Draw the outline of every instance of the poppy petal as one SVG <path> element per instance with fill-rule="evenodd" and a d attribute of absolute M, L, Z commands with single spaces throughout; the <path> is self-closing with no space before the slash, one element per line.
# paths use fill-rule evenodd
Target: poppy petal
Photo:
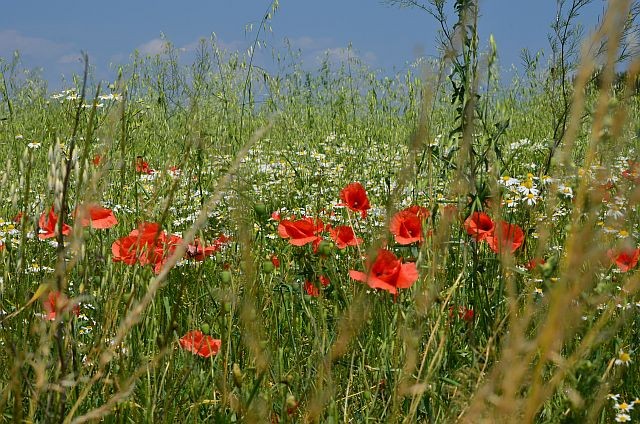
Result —
<path fill-rule="evenodd" d="M 419 277 L 419 274 L 415 263 L 407 263 L 402 265 L 399 273 L 396 286 L 399 288 L 408 288 L 412 286 Z"/>

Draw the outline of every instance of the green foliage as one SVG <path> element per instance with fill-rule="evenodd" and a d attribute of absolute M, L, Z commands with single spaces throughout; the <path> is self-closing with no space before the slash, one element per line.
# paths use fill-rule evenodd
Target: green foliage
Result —
<path fill-rule="evenodd" d="M 338 65 L 327 59 L 314 71 L 303 71 L 294 51 L 278 57 L 279 73 L 270 75 L 251 62 L 262 33 L 258 31 L 248 54 L 224 53 L 213 38 L 201 42 L 194 64 L 180 66 L 173 45 L 156 57 L 135 57 L 104 90 L 81 77 L 63 92 L 49 94 L 37 76 L 22 81 L 19 60 L 0 61 L 0 155 L 7 163 L 0 173 L 0 402 L 3 418 L 9 421 L 208 422 L 382 422 L 438 422 L 521 419 L 530 422 L 608 422 L 638 395 L 637 271 L 614 264 L 617 253 L 636 247 L 639 236 L 637 130 L 629 116 L 638 116 L 638 99 L 631 90 L 574 88 L 585 95 L 568 165 L 545 167 L 555 139 L 555 100 L 546 92 L 554 77 L 539 71 L 539 57 L 530 57 L 527 73 L 506 87 L 497 82 L 498 48 L 491 39 L 488 53 L 479 51 L 476 2 L 456 1 L 457 22 L 445 36 L 461 35 L 459 48 L 444 59 L 453 65 L 447 77 L 442 62 L 427 68 L 435 77 L 419 79 L 424 67 L 391 77 L 372 71 L 354 57 Z M 115 242 L 145 222 L 158 222 L 166 237 L 178 233 L 190 243 L 197 237 L 207 247 L 222 234 L 229 237 L 222 248 L 198 262 L 194 243 L 164 272 L 147 265 L 115 262 Z M 420 271 L 418 282 L 394 296 L 350 278 L 349 270 L 368 272 L 367 261 L 383 245 Z M 340 250 L 325 228 L 322 242 L 297 247 L 282 237 L 272 211 L 282 219 L 312 217 L 332 226 L 349 225 L 364 242 Z M 525 241 L 512 254 L 496 254 L 487 240 L 475 240 L 463 222 L 473 211 L 480 211 L 523 228 Z M 388 231 L 394 212 L 418 204 L 430 212 L 421 225 L 424 242 L 401 245 Z M 113 209 L 119 224 L 107 230 L 83 228 L 73 210 L 91 201 Z M 54 242 L 38 239 L 39 217 L 52 206 L 75 230 Z M 365 219 L 341 205 L 340 189 L 357 180 L 365 187 L 372 207 Z M 194 329 L 222 342 L 218 354 L 198 356 L 185 348 L 184 335 Z M 45 306 L 51 291 L 62 292 L 54 321 Z M 279 3 L 272 3 L 259 29 L 266 32 Z M 616 411 L 607 394 L 620 394 Z M 446 2 L 433 2 L 436 16 Z M 144 162 L 157 173 L 144 173 Z"/>

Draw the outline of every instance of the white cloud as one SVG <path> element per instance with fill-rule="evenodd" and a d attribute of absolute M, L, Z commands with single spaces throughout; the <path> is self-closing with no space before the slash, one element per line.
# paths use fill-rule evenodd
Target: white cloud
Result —
<path fill-rule="evenodd" d="M 319 50 L 328 48 L 332 43 L 332 39 L 327 37 L 323 37 L 317 38 L 306 36 L 294 38 L 289 38 L 288 40 L 291 46 L 303 50 Z"/>
<path fill-rule="evenodd" d="M 72 44 L 56 42 L 48 39 L 24 35 L 17 31 L 9 29 L 10 30 L 0 30 L 0 56 L 6 56 L 11 55 L 14 51 L 18 50 L 22 56 L 26 56 L 34 58 L 48 60 L 69 54 L 74 48 Z"/>
<path fill-rule="evenodd" d="M 378 60 L 376 54 L 371 51 L 360 52 L 353 48 L 335 46 L 336 41 L 329 37 L 320 37 L 302 36 L 300 37 L 287 39 L 290 46 L 295 49 L 299 49 L 302 53 L 302 61 L 318 65 L 327 58 L 334 63 L 341 63 L 350 60 L 354 60 L 362 62 L 371 66 L 375 65 Z"/>
<path fill-rule="evenodd" d="M 113 64 L 122 64 L 122 63 L 127 61 L 128 60 L 127 55 L 121 52 L 117 52 L 110 56 L 108 60 L 108 63 Z"/>
<path fill-rule="evenodd" d="M 219 48 L 225 51 L 230 52 L 240 51 L 247 48 L 247 42 L 239 41 L 241 40 L 225 41 L 217 37 L 216 42 Z"/>
<path fill-rule="evenodd" d="M 374 65 L 377 60 L 375 53 L 368 51 L 362 54 L 352 48 L 342 47 L 335 47 L 326 49 L 316 56 L 318 64 L 326 57 L 332 62 L 340 63 L 349 61 L 350 60 L 354 60 L 362 62 L 369 65 Z"/>
<path fill-rule="evenodd" d="M 186 44 L 179 48 L 180 51 L 185 52 L 192 52 L 197 50 L 203 40 L 206 41 L 206 39 L 205 38 L 201 38 L 199 39 Z"/>
<path fill-rule="evenodd" d="M 137 49 L 141 55 L 151 55 L 151 56 L 164 53 L 170 41 L 160 38 L 155 38 L 137 47 Z M 220 49 L 227 52 L 238 51 L 246 47 L 246 43 L 239 41 L 234 41 L 228 42 L 224 41 L 219 38 L 216 38 L 215 42 Z M 176 48 L 179 52 L 190 53 L 197 51 L 200 45 L 203 41 L 209 45 L 211 41 L 207 38 L 201 37 Z"/>
<path fill-rule="evenodd" d="M 219 49 L 223 51 L 230 52 L 240 51 L 246 48 L 247 43 L 237 40 L 227 42 L 217 37 L 215 39 L 215 43 Z M 198 39 L 183 45 L 177 49 L 180 51 L 188 53 L 197 51 L 203 41 L 207 46 L 211 46 L 211 42 L 210 38 L 205 37 L 201 37 Z"/>
<path fill-rule="evenodd" d="M 137 47 L 137 49 L 141 55 L 149 55 L 154 56 L 152 55 L 162 54 L 165 50 L 167 45 L 167 41 L 159 38 L 155 38 Z"/>

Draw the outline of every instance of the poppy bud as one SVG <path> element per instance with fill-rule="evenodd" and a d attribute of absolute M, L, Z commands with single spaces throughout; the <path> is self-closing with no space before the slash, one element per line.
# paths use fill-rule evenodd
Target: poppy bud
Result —
<path fill-rule="evenodd" d="M 327 241 L 323 240 L 324 241 L 321 241 L 318 247 L 318 251 L 321 255 L 325 256 L 329 256 L 331 254 L 332 250 L 333 244 Z"/>
<path fill-rule="evenodd" d="M 264 273 L 269 274 L 273 272 L 275 268 L 275 267 L 271 260 L 265 260 L 262 265 L 262 269 Z"/>
<path fill-rule="evenodd" d="M 238 364 L 234 363 L 232 367 L 232 373 L 234 384 L 239 388 L 242 386 L 243 374 Z"/>
<path fill-rule="evenodd" d="M 557 263 L 557 258 L 553 256 L 546 261 L 546 263 L 542 264 L 541 267 L 542 274 L 544 278 L 550 278 L 553 274 L 555 270 Z"/>
<path fill-rule="evenodd" d="M 227 271 L 223 271 L 221 274 L 222 283 L 227 284 L 231 282 L 231 272 Z"/>
<path fill-rule="evenodd" d="M 367 390 L 363 392 L 363 397 L 364 395 L 365 400 L 367 400 L 367 401 L 371 399 L 371 392 L 368 390 Z"/>
<path fill-rule="evenodd" d="M 266 205 L 263 203 L 259 202 L 259 203 L 254 204 L 254 211 L 256 214 L 258 218 L 263 218 L 267 216 L 267 212 Z"/>
<path fill-rule="evenodd" d="M 227 302 L 224 302 L 223 307 L 225 313 L 229 313 L 231 310 L 231 303 Z"/>
<path fill-rule="evenodd" d="M 290 413 L 292 413 L 296 408 L 298 404 L 294 395 L 292 394 L 288 394 L 286 399 L 286 403 L 287 409 L 291 411 Z"/>
<path fill-rule="evenodd" d="M 209 324 L 206 323 L 202 325 L 201 330 L 204 334 L 209 334 L 210 332 L 210 328 Z"/>

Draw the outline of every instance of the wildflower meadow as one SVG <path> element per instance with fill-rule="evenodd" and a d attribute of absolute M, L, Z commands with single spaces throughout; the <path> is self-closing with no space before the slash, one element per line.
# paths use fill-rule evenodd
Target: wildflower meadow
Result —
<path fill-rule="evenodd" d="M 369 68 L 355 56 L 339 63 L 327 59 L 316 69 L 303 69 L 294 51 L 278 59 L 278 71 L 270 72 L 252 65 L 253 52 L 236 53 L 223 50 L 213 37 L 202 41 L 195 63 L 180 63 L 170 42 L 162 55 L 133 55 L 114 81 L 94 81 L 88 56 L 64 89 L 52 90 L 38 76 L 22 72 L 19 55 L 0 59 L 0 263 L 0 419 L 4 422 L 89 422 L 424 423 L 479 422 L 604 423 L 640 420 L 640 243 L 639 56 L 622 56 L 631 2 L 612 1 L 594 33 L 580 34 L 560 1 L 557 45 L 548 57 L 528 57 L 524 71 L 508 82 L 498 74 L 499 47 L 491 40 L 478 40 L 478 1 L 456 1 L 456 19 L 442 23 L 452 29 L 440 60 L 419 60 L 406 72 L 390 75 Z"/>

